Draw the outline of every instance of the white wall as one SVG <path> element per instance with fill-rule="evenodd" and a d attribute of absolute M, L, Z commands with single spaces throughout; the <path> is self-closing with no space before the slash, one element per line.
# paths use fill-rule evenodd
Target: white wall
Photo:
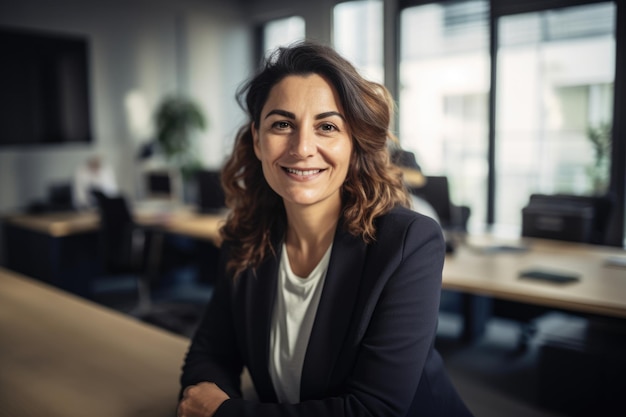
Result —
<path fill-rule="evenodd" d="M 202 105 L 209 120 L 209 128 L 201 135 L 201 155 L 207 166 L 219 166 L 243 117 L 234 99 L 236 88 L 250 74 L 252 67 L 252 48 L 248 19 L 238 2 L 224 2 L 217 0 L 185 0 L 181 1 L 155 0 L 57 0 L 53 2 L 42 0 L 23 0 L 12 2 L 1 0 L 0 5 L 0 24 L 86 35 L 90 41 L 92 125 L 94 140 L 91 144 L 19 147 L 0 147 L 0 213 L 21 209 L 33 201 L 45 198 L 49 184 L 70 179 L 76 166 L 92 153 L 100 153 L 113 165 L 122 188 L 130 197 L 136 196 L 137 165 L 134 156 L 140 144 L 152 136 L 152 113 L 164 95 L 178 91 L 189 94 Z"/>

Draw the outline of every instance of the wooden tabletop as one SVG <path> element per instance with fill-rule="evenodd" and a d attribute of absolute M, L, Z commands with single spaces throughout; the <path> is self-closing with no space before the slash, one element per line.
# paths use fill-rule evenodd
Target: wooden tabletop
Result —
<path fill-rule="evenodd" d="M 0 406 L 2 415 L 26 417 L 92 417 L 175 416 L 182 362 L 189 343 L 188 339 L 172 334 L 41 283 L 0 268 Z"/>
<path fill-rule="evenodd" d="M 28 229 L 49 235 L 53 237 L 61 237 L 73 234 L 87 232 L 95 230 L 99 227 L 99 214 L 95 211 L 83 211 L 79 212 L 71 211 L 66 212 L 61 212 L 30 214 L 24 213 L 10 214 L 3 217 L 3 221 Z"/>
<path fill-rule="evenodd" d="M 621 261 L 626 261 L 626 253 L 625 249 L 538 239 L 525 239 L 505 241 L 486 237 L 472 237 L 458 247 L 454 254 L 449 255 L 446 259 L 443 272 L 443 287 L 449 289 L 579 312 L 626 318 L 626 267 L 617 265 Z M 578 281 L 563 284 L 520 278 L 520 272 L 532 269 L 578 275 Z"/>
<path fill-rule="evenodd" d="M 220 240 L 219 229 L 225 218 L 225 213 L 206 214 L 197 212 L 195 208 L 190 206 L 174 206 L 170 207 L 138 204 L 133 209 L 134 218 L 136 222 L 143 225 L 158 226 L 162 227 L 164 231 L 181 234 L 196 238 L 210 240 L 219 246 Z M 4 216 L 3 220 L 15 225 L 49 235 L 53 237 L 60 237 L 97 230 L 99 226 L 99 216 L 97 210 L 78 211 L 32 214 L 21 213 Z"/>

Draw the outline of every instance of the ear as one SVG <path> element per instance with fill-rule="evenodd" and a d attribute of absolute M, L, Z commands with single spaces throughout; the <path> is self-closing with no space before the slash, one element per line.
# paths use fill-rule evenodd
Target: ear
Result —
<path fill-rule="evenodd" d="M 254 122 L 252 122 L 250 126 L 250 130 L 252 137 L 254 149 L 255 154 L 259 160 L 261 159 L 260 154 L 260 150 L 258 142 L 258 130 L 257 130 Z"/>

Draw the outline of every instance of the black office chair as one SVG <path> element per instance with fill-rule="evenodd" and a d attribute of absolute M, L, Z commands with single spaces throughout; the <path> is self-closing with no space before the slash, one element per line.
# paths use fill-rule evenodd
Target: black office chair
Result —
<path fill-rule="evenodd" d="M 226 208 L 224 191 L 221 184 L 221 173 L 219 170 L 199 169 L 196 173 L 197 198 L 198 210 L 203 213 L 210 213 L 221 212 Z"/>
<path fill-rule="evenodd" d="M 102 300 L 108 297 L 122 296 L 134 293 L 137 300 L 137 304 L 143 307 L 148 305 L 150 297 L 149 290 L 149 281 L 146 258 L 147 250 L 147 235 L 146 230 L 136 225 L 127 204 L 126 200 L 123 196 L 109 197 L 95 190 L 92 194 L 96 197 L 100 218 L 99 239 L 98 243 L 101 263 L 102 275 L 94 279 L 92 285 L 92 295 L 97 300 Z"/>
<path fill-rule="evenodd" d="M 427 201 L 435 210 L 439 218 L 442 227 L 444 231 L 452 231 L 467 232 L 467 225 L 471 212 L 469 206 L 458 206 L 451 201 L 448 178 L 445 176 L 426 176 L 426 181 L 424 185 L 420 187 L 410 187 L 410 192 Z"/>
<path fill-rule="evenodd" d="M 134 306 L 128 313 L 143 320 L 176 332 L 187 332 L 189 326 L 194 324 L 206 303 L 212 294 L 212 288 L 205 285 L 192 286 L 188 283 L 178 286 L 174 282 L 167 286 L 161 280 L 166 268 L 171 269 L 177 266 L 172 262 L 170 257 L 166 260 L 164 255 L 170 255 L 175 249 L 166 248 L 166 235 L 157 227 L 146 227 L 138 225 L 134 220 L 125 198 L 121 196 L 111 197 L 96 192 L 101 221 L 99 245 L 103 269 L 103 275 L 94 279 L 92 287 L 95 301 L 101 301 L 124 292 L 128 293 L 133 291 L 136 296 Z M 180 263 L 190 259 L 180 256 L 175 260 Z"/>

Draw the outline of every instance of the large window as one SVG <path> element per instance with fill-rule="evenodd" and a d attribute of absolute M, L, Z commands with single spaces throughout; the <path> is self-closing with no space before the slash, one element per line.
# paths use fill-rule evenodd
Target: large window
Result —
<path fill-rule="evenodd" d="M 399 101 L 399 136 L 404 147 L 414 152 L 426 175 L 445 175 L 449 178 L 452 202 L 471 207 L 470 231 L 481 231 L 488 225 L 497 233 L 520 234 L 522 210 L 532 193 L 590 195 L 602 195 L 609 188 L 616 60 L 616 7 L 614 2 L 601 2 L 537 11 L 538 3 L 524 2 L 515 3 L 515 11 L 506 1 L 466 0 L 430 3 L 404 8 L 400 12 Z M 493 3 L 498 7 L 492 20 L 490 8 Z"/>
<path fill-rule="evenodd" d="M 498 22 L 497 98 L 496 103 L 496 157 L 495 224 L 501 228 L 514 229 L 519 226 L 521 209 L 526 204 L 531 193 L 562 193 L 582 195 L 604 194 L 607 190 L 609 176 L 610 142 L 613 108 L 613 90 L 615 62 L 615 8 L 612 2 L 594 4 L 541 12 L 527 13 L 501 17 Z"/>
<path fill-rule="evenodd" d="M 267 23 L 263 27 L 263 46 L 264 56 L 266 56 L 275 50 L 278 46 L 286 46 L 294 42 L 305 39 L 305 22 L 303 18 L 299 16 L 293 16 L 285 18 L 273 20 Z"/>
<path fill-rule="evenodd" d="M 472 211 L 469 227 L 474 230 L 484 224 L 486 216 L 488 163 L 487 159 L 488 137 L 489 63 L 488 1 L 465 1 L 422 5 L 408 8 L 401 11 L 400 54 L 399 137 L 404 148 L 413 151 L 426 175 L 445 175 L 449 178 L 451 197 L 454 203 L 470 206 Z"/>
<path fill-rule="evenodd" d="M 358 1 L 350 1 L 337 4 L 333 10 L 333 47 L 354 65 L 364 77 L 370 80 L 382 83 L 384 79 L 383 50 L 383 2 L 379 0 L 362 0 Z"/>

